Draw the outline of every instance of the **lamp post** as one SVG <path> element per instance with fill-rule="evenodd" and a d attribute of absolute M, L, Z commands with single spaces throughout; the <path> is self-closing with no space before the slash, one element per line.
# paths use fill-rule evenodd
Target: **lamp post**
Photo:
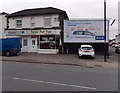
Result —
<path fill-rule="evenodd" d="M 106 37 L 106 0 L 104 0 L 104 61 L 107 62 L 107 50 Z"/>

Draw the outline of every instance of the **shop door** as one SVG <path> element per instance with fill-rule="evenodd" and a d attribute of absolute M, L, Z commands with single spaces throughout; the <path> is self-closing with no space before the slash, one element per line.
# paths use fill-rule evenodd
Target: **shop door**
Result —
<path fill-rule="evenodd" d="M 37 42 L 36 38 L 32 38 L 31 41 L 31 52 L 36 52 L 37 48 Z"/>

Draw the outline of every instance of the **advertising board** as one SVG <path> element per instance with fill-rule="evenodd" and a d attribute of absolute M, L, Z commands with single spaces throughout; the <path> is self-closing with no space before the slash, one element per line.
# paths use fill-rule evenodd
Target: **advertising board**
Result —
<path fill-rule="evenodd" d="M 72 43 L 76 43 L 89 42 L 94 42 L 92 43 L 97 42 L 99 43 L 100 42 L 105 42 L 104 31 L 104 20 L 64 20 L 64 42 L 67 43 L 71 42 Z M 110 41 L 109 40 L 109 20 L 107 20 L 106 23 L 106 42 Z"/>

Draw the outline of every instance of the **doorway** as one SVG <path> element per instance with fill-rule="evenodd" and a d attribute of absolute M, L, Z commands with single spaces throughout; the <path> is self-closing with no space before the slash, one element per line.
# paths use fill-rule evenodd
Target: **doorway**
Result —
<path fill-rule="evenodd" d="M 31 38 L 31 52 L 36 52 L 37 48 L 37 42 L 36 38 Z"/>

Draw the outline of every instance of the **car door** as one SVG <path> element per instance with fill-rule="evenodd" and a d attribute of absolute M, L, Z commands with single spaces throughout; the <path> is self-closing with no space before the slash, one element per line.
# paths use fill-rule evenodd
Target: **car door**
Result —
<path fill-rule="evenodd" d="M 88 31 L 84 31 L 84 37 L 89 38 L 90 36 L 90 38 L 94 37 L 94 34 Z"/>

